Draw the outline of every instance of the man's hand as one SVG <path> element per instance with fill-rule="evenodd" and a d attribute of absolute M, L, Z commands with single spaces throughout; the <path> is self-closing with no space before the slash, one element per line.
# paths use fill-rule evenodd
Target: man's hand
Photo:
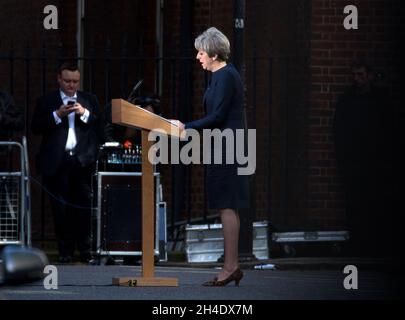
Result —
<path fill-rule="evenodd" d="M 74 106 L 73 110 L 74 110 L 77 115 L 82 116 L 85 112 L 86 109 L 79 103 L 75 103 Z"/>
<path fill-rule="evenodd" d="M 56 112 L 57 116 L 62 119 L 64 117 L 65 117 L 71 113 L 71 112 L 75 112 L 76 115 L 82 116 L 85 112 L 86 109 L 79 103 L 76 103 L 72 105 L 62 105 Z"/>
<path fill-rule="evenodd" d="M 70 114 L 70 113 L 74 111 L 74 105 L 63 105 L 56 111 L 56 115 L 61 119 L 64 117 L 65 117 Z"/>

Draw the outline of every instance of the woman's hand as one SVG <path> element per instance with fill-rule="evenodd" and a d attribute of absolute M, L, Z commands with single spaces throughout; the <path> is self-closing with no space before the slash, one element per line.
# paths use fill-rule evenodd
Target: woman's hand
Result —
<path fill-rule="evenodd" d="M 185 125 L 181 122 L 178 120 L 169 120 L 172 124 L 178 127 L 179 127 L 179 128 L 181 131 L 185 129 Z"/>

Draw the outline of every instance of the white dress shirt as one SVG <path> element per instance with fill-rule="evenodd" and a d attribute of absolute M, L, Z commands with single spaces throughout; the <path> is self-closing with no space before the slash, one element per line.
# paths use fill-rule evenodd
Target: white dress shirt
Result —
<path fill-rule="evenodd" d="M 71 112 L 68 116 L 69 126 L 68 137 L 66 143 L 65 149 L 66 151 L 70 151 L 74 149 L 76 147 L 77 143 L 76 135 L 75 130 L 75 112 Z M 75 93 L 75 95 L 71 97 L 67 96 L 63 91 L 60 91 L 61 98 L 63 102 L 63 105 L 67 105 L 67 101 L 72 101 L 77 102 L 77 93 Z M 86 109 L 85 110 L 84 114 L 79 118 L 85 123 L 87 123 L 89 119 L 90 112 Z M 59 125 L 63 122 L 62 121 L 58 116 L 54 110 L 53 114 L 55 121 L 56 124 Z"/>

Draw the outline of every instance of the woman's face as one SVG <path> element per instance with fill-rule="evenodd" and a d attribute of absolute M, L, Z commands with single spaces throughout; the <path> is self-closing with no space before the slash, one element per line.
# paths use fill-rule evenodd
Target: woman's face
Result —
<path fill-rule="evenodd" d="M 207 52 L 206 52 L 202 50 L 198 50 L 198 52 L 196 58 L 201 64 L 203 69 L 206 70 L 211 71 L 212 69 L 212 67 L 213 59 L 208 56 Z"/>

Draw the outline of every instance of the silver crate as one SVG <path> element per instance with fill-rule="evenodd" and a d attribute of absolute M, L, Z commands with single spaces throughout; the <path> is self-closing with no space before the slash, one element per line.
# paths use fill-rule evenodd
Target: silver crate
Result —
<path fill-rule="evenodd" d="M 327 249 L 328 254 L 338 255 L 341 251 L 340 243 L 347 241 L 349 238 L 349 231 L 297 231 L 295 232 L 281 232 L 273 233 L 271 238 L 273 243 L 278 245 L 284 257 L 294 257 L 298 255 L 303 255 L 307 256 L 313 254 L 317 255 L 322 254 L 323 250 Z M 311 250 L 316 250 L 311 252 Z"/>
<path fill-rule="evenodd" d="M 185 248 L 188 262 L 192 263 L 209 262 L 215 262 L 223 255 L 223 241 L 222 224 L 206 224 L 202 225 L 186 225 L 186 244 Z M 260 260 L 265 260 L 269 258 L 267 235 L 268 224 L 265 220 L 264 222 L 253 222 L 253 254 Z"/>
<path fill-rule="evenodd" d="M 272 233 L 272 241 L 279 243 L 285 243 L 306 242 L 334 242 L 347 241 L 349 238 L 349 231 L 311 231 L 309 232 L 290 232 Z"/>

